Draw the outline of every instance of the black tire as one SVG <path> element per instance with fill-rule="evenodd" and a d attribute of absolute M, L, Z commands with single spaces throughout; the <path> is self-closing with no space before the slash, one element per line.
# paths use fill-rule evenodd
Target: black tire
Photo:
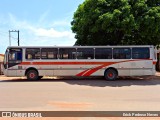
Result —
<path fill-rule="evenodd" d="M 113 69 L 109 69 L 105 71 L 104 76 L 106 80 L 111 80 L 109 81 L 116 80 L 118 76 L 118 75 L 117 71 Z"/>
<path fill-rule="evenodd" d="M 44 77 L 42 76 L 38 76 L 38 80 L 42 79 Z"/>
<path fill-rule="evenodd" d="M 27 73 L 27 79 L 30 80 L 38 80 L 38 72 L 35 70 L 29 70 Z"/>

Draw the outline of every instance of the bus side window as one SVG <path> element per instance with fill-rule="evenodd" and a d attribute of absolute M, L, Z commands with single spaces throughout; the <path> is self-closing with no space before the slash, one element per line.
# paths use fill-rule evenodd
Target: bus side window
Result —
<path fill-rule="evenodd" d="M 56 48 L 42 48 L 41 51 L 41 59 L 57 59 L 58 49 Z"/>
<path fill-rule="evenodd" d="M 132 48 L 132 58 L 135 59 L 149 59 L 150 58 L 149 49 L 150 48 Z"/>
<path fill-rule="evenodd" d="M 26 51 L 26 59 L 40 59 L 40 49 L 38 48 L 27 48 Z"/>
<path fill-rule="evenodd" d="M 113 51 L 113 58 L 116 59 L 131 59 L 131 49 L 129 48 L 114 48 Z"/>
<path fill-rule="evenodd" d="M 77 59 L 94 59 L 94 49 L 92 48 L 78 48 L 77 51 Z"/>
<path fill-rule="evenodd" d="M 95 59 L 112 59 L 112 49 L 110 48 L 96 48 L 95 51 Z"/>
<path fill-rule="evenodd" d="M 74 48 L 60 48 L 59 51 L 59 58 L 62 59 L 76 59 L 75 52 L 76 54 L 76 49 Z M 74 54 L 73 55 L 73 53 L 74 53 Z"/>

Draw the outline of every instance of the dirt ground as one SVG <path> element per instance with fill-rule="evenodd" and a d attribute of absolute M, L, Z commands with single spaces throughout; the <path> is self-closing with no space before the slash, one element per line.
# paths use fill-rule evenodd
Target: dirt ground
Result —
<path fill-rule="evenodd" d="M 83 117 L 79 118 L 80 117 L 59 117 L 51 118 L 47 117 L 49 118 L 0 118 L 0 120 L 22 120 L 20 119 L 27 120 L 125 120 L 123 119 L 128 120 L 159 120 L 160 118 L 158 117 L 133 117 L 134 118 L 130 117 L 107 117 L 109 118 L 105 117 L 99 117 L 101 118 L 91 117 L 92 118 L 86 117 L 88 118 Z M 125 77 L 127 78 L 123 77 L 119 78 L 120 79 L 133 79 L 131 80 L 136 79 L 152 79 L 150 80 L 155 79 L 160 79 L 160 72 L 158 72 L 154 75 L 156 76 L 152 76 L 138 77 Z M 27 79 L 24 77 L 7 77 L 3 75 L 0 75 L 0 81 L 7 80 L 18 80 Z M 45 77 L 47 79 L 56 79 L 53 77 L 49 77 L 51 78 Z"/>

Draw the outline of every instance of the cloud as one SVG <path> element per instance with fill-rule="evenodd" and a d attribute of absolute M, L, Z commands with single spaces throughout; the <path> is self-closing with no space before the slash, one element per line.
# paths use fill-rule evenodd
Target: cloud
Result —
<path fill-rule="evenodd" d="M 54 42 L 55 45 L 72 45 L 74 44 L 76 40 L 75 41 L 74 34 L 70 29 L 70 22 L 67 21 L 69 20 L 65 20 L 53 21 L 49 23 L 48 22 L 48 26 L 42 24 L 39 24 L 42 22 L 37 22 L 37 24 L 29 23 L 29 22 L 25 20 L 21 20 L 17 19 L 14 15 L 10 13 L 9 16 L 9 24 L 15 29 L 20 30 L 20 34 L 22 34 L 23 35 L 24 43 L 27 43 L 24 41 L 28 39 L 27 44 L 29 40 L 31 44 L 36 41 L 36 45 L 40 45 L 39 44 L 43 45 L 43 42 L 45 46 L 46 44 L 50 45 L 50 41 L 51 42 L 55 41 Z M 40 21 L 44 21 L 46 19 L 44 19 L 47 13 L 44 13 L 43 18 L 41 15 L 40 20 Z M 63 29 L 60 30 L 61 26 Z M 49 26 L 50 24 L 51 26 L 50 28 Z"/>
<path fill-rule="evenodd" d="M 60 26 L 63 27 L 61 26 L 66 27 L 70 27 L 71 26 L 70 21 L 66 19 L 67 20 L 59 21 L 61 20 L 57 21 L 53 21 L 53 23 L 51 23 L 51 26 L 56 27 L 56 26 Z"/>
<path fill-rule="evenodd" d="M 36 35 L 37 36 L 45 37 L 58 38 L 68 37 L 69 38 L 74 38 L 74 34 L 70 31 L 57 31 L 53 28 L 47 29 L 41 28 L 37 28 L 39 29 L 34 29 L 33 31 Z"/>

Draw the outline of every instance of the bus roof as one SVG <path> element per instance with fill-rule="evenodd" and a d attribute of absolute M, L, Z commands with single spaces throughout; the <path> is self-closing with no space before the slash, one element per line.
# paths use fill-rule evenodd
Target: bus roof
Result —
<path fill-rule="evenodd" d="M 126 48 L 129 47 L 155 47 L 152 45 L 120 45 L 118 46 L 9 46 L 6 48 L 113 48 L 126 47 Z"/>

